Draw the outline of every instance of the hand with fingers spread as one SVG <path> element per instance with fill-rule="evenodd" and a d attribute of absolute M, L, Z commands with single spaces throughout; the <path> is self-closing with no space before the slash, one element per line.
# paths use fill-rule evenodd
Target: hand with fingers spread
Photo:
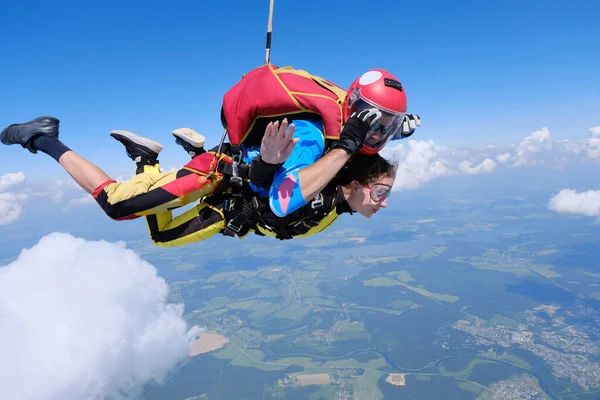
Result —
<path fill-rule="evenodd" d="M 416 128 L 422 125 L 421 118 L 416 114 L 406 114 L 406 115 L 401 125 L 401 127 L 392 140 L 399 140 L 407 138 L 411 136 L 415 132 Z"/>
<path fill-rule="evenodd" d="M 284 119 L 280 126 L 279 121 L 268 124 L 266 128 L 265 133 L 262 140 L 260 154 L 261 158 L 265 163 L 272 164 L 282 164 L 290 155 L 295 145 L 298 141 L 298 138 L 293 138 L 295 126 L 293 123 L 288 126 L 288 120 Z"/>

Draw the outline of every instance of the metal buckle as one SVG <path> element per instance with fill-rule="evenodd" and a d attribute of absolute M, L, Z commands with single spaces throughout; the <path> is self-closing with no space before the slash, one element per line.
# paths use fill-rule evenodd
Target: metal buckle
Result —
<path fill-rule="evenodd" d="M 322 206 L 323 205 L 323 201 L 320 197 L 316 197 L 311 203 L 311 207 L 313 210 L 317 208 Z"/>
<path fill-rule="evenodd" d="M 231 220 L 230 220 L 227 225 L 227 229 L 231 230 L 232 231 L 236 234 L 239 234 L 243 226 L 243 223 L 240 224 L 236 224 L 234 221 L 235 219 Z"/>
<path fill-rule="evenodd" d="M 232 154 L 232 176 L 230 179 L 230 183 L 238 187 L 238 188 L 242 186 L 243 184 L 243 178 L 239 176 L 239 171 L 238 167 L 241 160 L 241 155 L 242 154 L 238 153 L 236 154 Z"/>

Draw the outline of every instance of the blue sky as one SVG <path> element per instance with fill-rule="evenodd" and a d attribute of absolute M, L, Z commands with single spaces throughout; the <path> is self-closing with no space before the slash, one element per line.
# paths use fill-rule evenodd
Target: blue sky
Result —
<path fill-rule="evenodd" d="M 457 146 L 513 143 L 546 125 L 555 138 L 585 139 L 589 127 L 600 124 L 600 79 L 597 20 L 600 4 L 592 1 L 561 2 L 555 1 L 377 1 L 315 1 L 293 2 L 275 1 L 272 63 L 305 69 L 347 87 L 355 77 L 371 67 L 383 67 L 397 75 L 407 89 L 410 111 L 422 115 L 423 125 L 415 139 L 431 139 L 444 146 Z M 173 142 L 170 131 L 187 125 L 206 135 L 209 145 L 216 144 L 221 133 L 219 110 L 223 93 L 245 73 L 263 62 L 269 1 L 169 2 L 51 2 L 7 0 L 0 5 L 0 52 L 4 61 L 0 65 L 0 126 L 25 121 L 40 115 L 52 115 L 61 119 L 61 137 L 68 146 L 112 173 L 131 166 L 120 144 L 108 136 L 111 129 L 128 129 L 161 141 L 166 147 L 161 158 L 164 167 L 180 166 L 187 157 Z M 53 160 L 44 156 L 34 156 L 17 147 L 0 146 L 0 174 L 22 170 L 30 177 L 67 177 Z"/>
<path fill-rule="evenodd" d="M 367 220 L 357 216 L 339 222 L 337 229 L 350 226 L 381 235 L 395 214 L 409 221 L 447 213 L 438 199 L 461 201 L 465 224 L 476 223 L 469 233 L 503 217 L 503 202 L 523 201 L 515 214 L 524 219 L 522 240 L 528 240 L 528 229 L 542 229 L 552 220 L 569 235 L 587 235 L 568 243 L 586 243 L 595 239 L 600 217 L 600 183 L 597 163 L 600 159 L 600 34 L 598 29 L 599 1 L 487 0 L 439 1 L 276 0 L 275 7 L 272 63 L 305 69 L 345 87 L 370 67 L 386 68 L 398 77 L 407 91 L 410 111 L 420 114 L 424 121 L 414 138 L 422 142 L 410 142 L 396 151 L 403 156 L 388 210 Z M 180 167 L 190 158 L 174 143 L 171 130 L 189 126 L 206 135 L 208 147 L 217 144 L 222 132 L 219 117 L 222 95 L 249 70 L 263 63 L 269 0 L 173 1 L 62 1 L 0 0 L 0 127 L 49 114 L 61 119 L 61 137 L 68 146 L 115 176 L 135 170 L 120 144 L 108 135 L 111 129 L 128 129 L 162 142 L 166 147 L 160 157 L 164 168 Z M 61 231 L 90 240 L 127 241 L 126 246 L 160 268 L 158 276 L 178 279 L 172 262 L 192 253 L 195 261 L 203 248 L 236 243 L 221 235 L 189 247 L 165 249 L 150 244 L 144 219 L 117 223 L 109 219 L 88 194 L 74 187 L 65 171 L 49 156 L 32 154 L 17 146 L 0 146 L 0 237 L 0 272 L 7 272 L 0 281 L 0 305 L 9 305 L 2 325 L 10 328 L 0 350 L 18 373 L 32 378 L 11 380 L 26 385 L 0 385 L 13 393 L 50 393 L 57 388 L 68 388 L 74 398 L 95 397 L 89 390 L 122 389 L 120 377 L 127 377 L 127 386 L 135 386 L 146 371 L 159 372 L 187 354 L 183 341 L 186 336 L 180 316 L 164 305 L 163 285 L 153 269 L 119 245 L 86 242 L 51 232 Z M 80 371 L 63 367 L 48 386 L 35 378 L 47 375 L 50 359 L 62 365 L 87 365 L 85 379 L 80 379 Z M 115 355 L 113 351 L 139 337 L 149 338 L 144 346 Z M 62 321 L 71 334 L 66 341 L 60 330 L 29 329 Z M 1 267 L 42 239 L 42 244 L 11 266 Z M 97 352 L 70 352 L 83 347 L 92 337 Z M 243 246 L 270 244 L 251 234 Z M 595 141 L 584 142 L 592 126 L 597 126 Z M 100 317 L 106 329 L 88 330 Z M 532 225 L 530 217 L 549 219 L 541 226 Z M 565 230 L 568 214 L 579 214 Z M 147 366 L 141 374 L 130 367 Z M 563 189 L 581 190 L 581 197 Z M 475 149 L 453 151 L 464 145 Z M 556 139 L 571 139 L 557 145 Z M 132 323 L 121 323 L 129 315 Z M 66 356 L 77 362 L 63 362 Z"/>

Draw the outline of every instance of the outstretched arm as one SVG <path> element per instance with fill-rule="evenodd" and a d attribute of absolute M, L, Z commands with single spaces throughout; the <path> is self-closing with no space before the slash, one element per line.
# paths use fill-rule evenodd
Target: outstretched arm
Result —
<path fill-rule="evenodd" d="M 306 203 L 312 199 L 331 181 L 350 158 L 350 155 L 345 151 L 341 149 L 334 149 L 318 160 L 313 164 L 299 170 L 298 175 L 300 184 L 300 188 L 303 198 Z"/>
<path fill-rule="evenodd" d="M 297 121 L 294 137 L 298 139 L 290 155 L 279 170 L 275 173 L 275 177 L 269 193 L 271 210 L 279 217 L 283 217 L 305 205 L 321 191 L 336 175 L 353 154 L 360 150 L 370 126 L 377 121 L 377 115 L 372 109 L 367 109 L 349 118 L 340 135 L 340 139 L 335 142 L 330 152 L 321 159 L 324 149 L 324 136 L 321 129 L 317 124 L 307 121 Z"/>
<path fill-rule="evenodd" d="M 310 197 L 303 196 L 306 190 L 306 184 L 303 180 L 302 176 L 306 175 L 302 171 L 306 168 L 314 164 L 322 156 L 324 149 L 324 139 L 320 124 L 301 120 L 299 121 L 294 121 L 295 126 L 294 137 L 297 141 L 294 146 L 290 156 L 286 159 L 282 166 L 276 170 L 269 191 L 269 202 L 271 210 L 279 217 L 284 217 L 306 204 Z"/>
<path fill-rule="evenodd" d="M 301 139 L 294 136 L 295 125 L 291 124 L 288 129 L 288 122 L 285 118 L 280 125 L 278 121 L 274 123 L 268 123 L 261 145 L 260 155 L 252 161 L 250 172 L 250 179 L 253 184 L 262 187 L 270 187 L 277 171 L 290 156 L 296 144 Z M 337 149 L 322 158 L 317 159 L 315 163 L 303 167 L 297 163 L 287 165 L 288 172 L 298 169 L 298 181 L 303 200 L 307 202 L 318 194 L 334 177 L 350 157 L 347 152 Z M 313 140 L 316 142 L 319 135 L 315 130 L 304 130 L 308 132 L 300 132 L 304 142 Z M 306 142 L 299 147 L 307 147 Z M 284 176 L 290 175 L 284 172 Z M 297 159 L 302 158 L 295 155 Z"/>
<path fill-rule="evenodd" d="M 349 159 L 350 155 L 345 151 L 341 149 L 334 149 L 322 158 L 317 158 L 312 162 L 308 163 L 297 164 L 288 169 L 285 168 L 285 164 L 276 175 L 270 191 L 270 206 L 275 215 L 279 217 L 283 217 L 295 211 L 309 202 L 330 182 Z"/>

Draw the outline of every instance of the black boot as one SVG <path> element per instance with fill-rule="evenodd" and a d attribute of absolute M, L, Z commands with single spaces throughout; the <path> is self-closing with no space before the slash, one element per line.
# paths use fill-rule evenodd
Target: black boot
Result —
<path fill-rule="evenodd" d="M 53 117 L 43 116 L 25 123 L 8 125 L 0 134 L 0 141 L 6 145 L 20 144 L 24 148 L 28 149 L 32 153 L 36 154 L 38 149 L 32 146 L 33 139 L 40 135 L 55 139 L 58 139 L 59 129 L 59 120 Z"/>

